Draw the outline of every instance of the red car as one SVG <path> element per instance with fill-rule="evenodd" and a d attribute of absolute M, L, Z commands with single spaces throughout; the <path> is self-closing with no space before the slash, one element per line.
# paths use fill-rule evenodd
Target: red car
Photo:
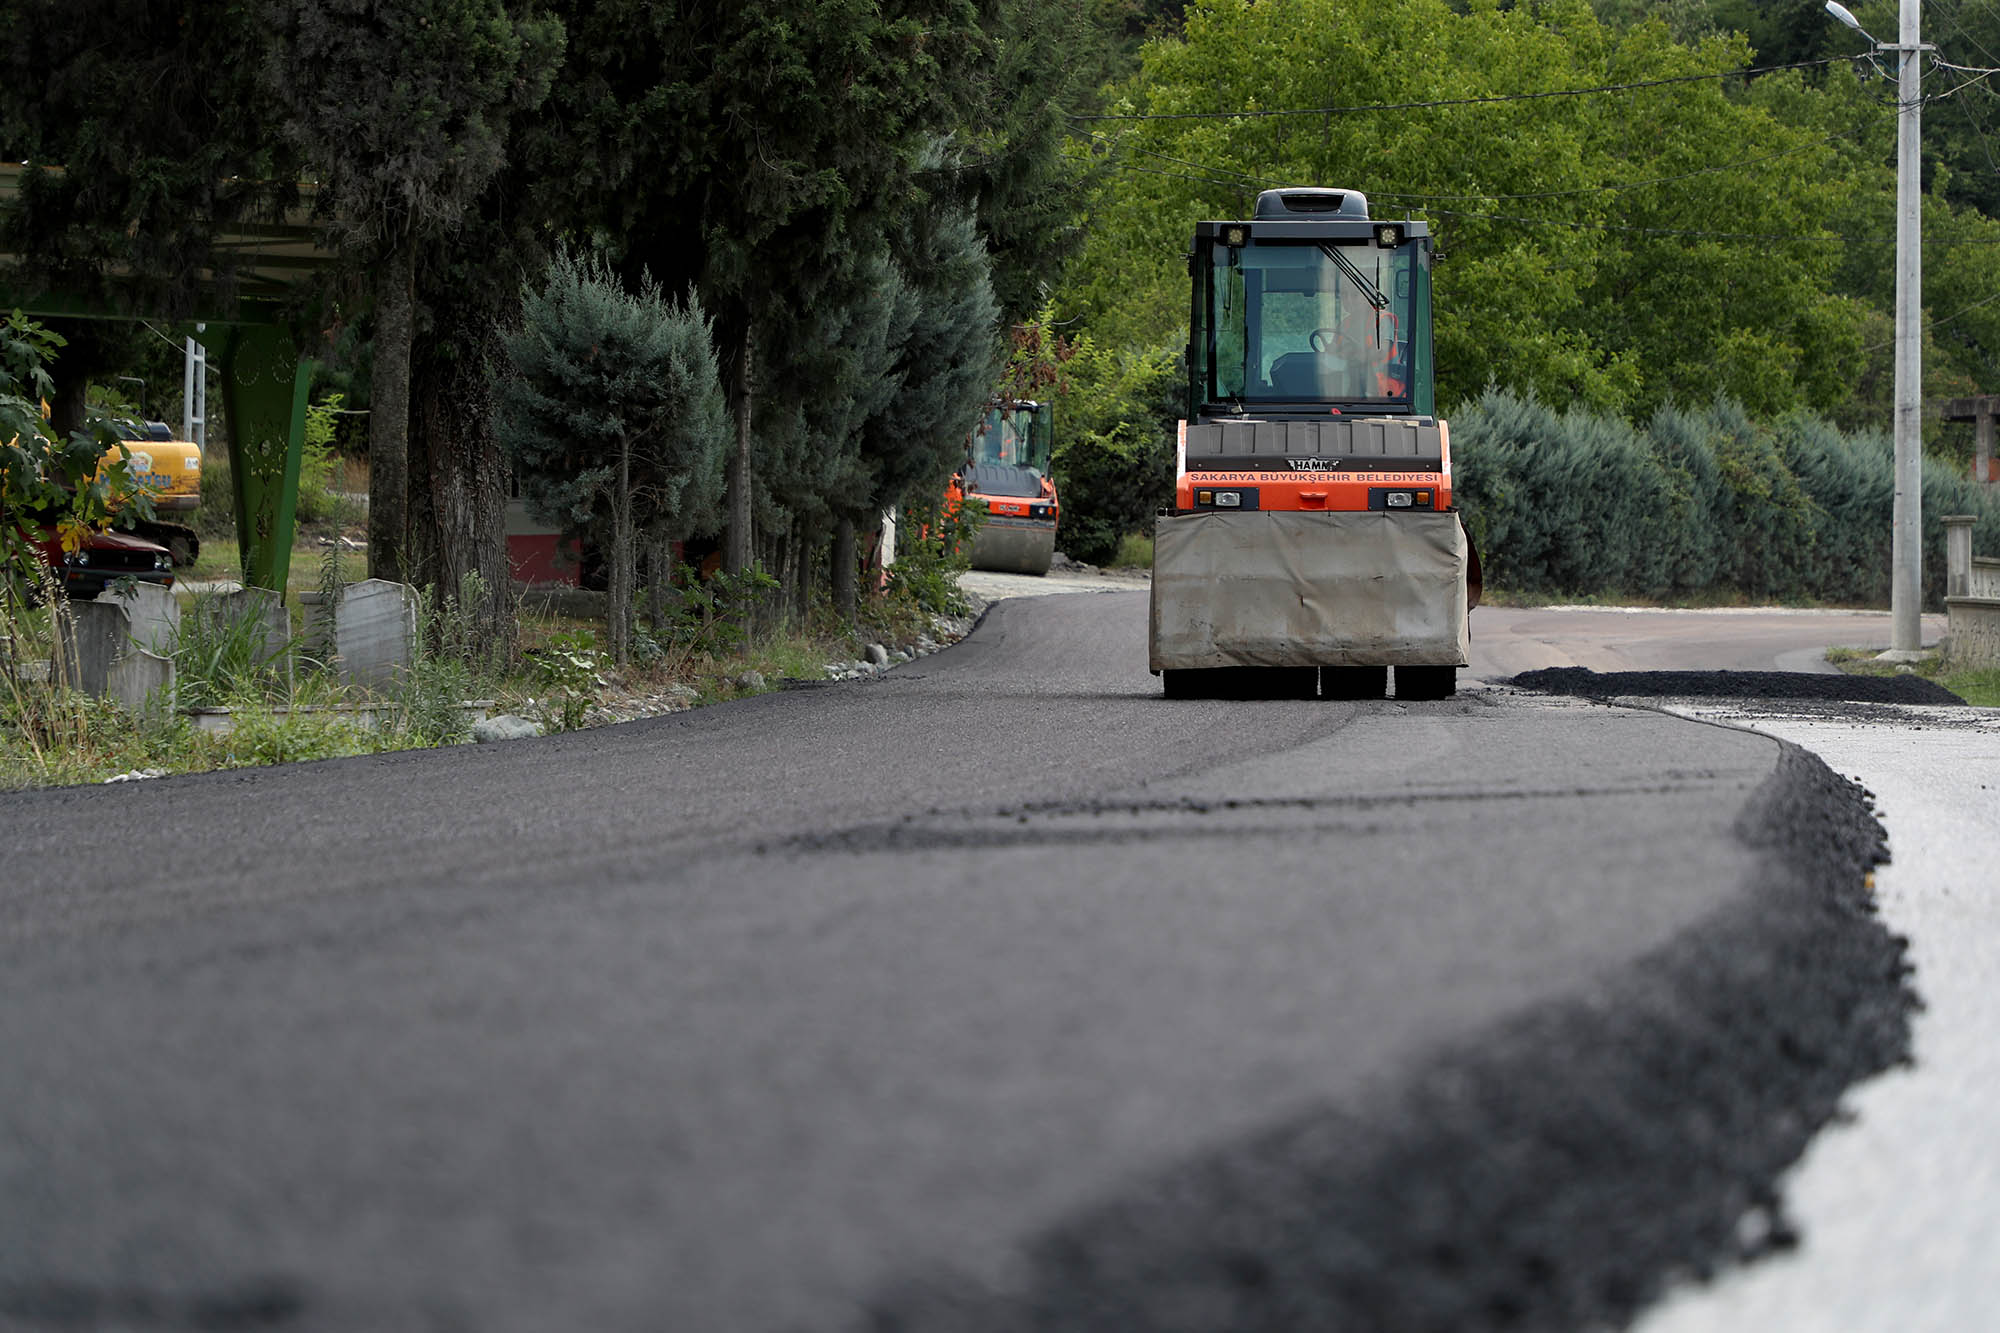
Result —
<path fill-rule="evenodd" d="M 44 527 L 37 534 L 42 557 L 60 578 L 67 596 L 77 600 L 92 600 L 118 579 L 126 577 L 171 588 L 174 582 L 171 555 L 165 547 L 123 531 L 109 530 L 92 533 L 78 550 L 66 554 L 55 529 Z"/>

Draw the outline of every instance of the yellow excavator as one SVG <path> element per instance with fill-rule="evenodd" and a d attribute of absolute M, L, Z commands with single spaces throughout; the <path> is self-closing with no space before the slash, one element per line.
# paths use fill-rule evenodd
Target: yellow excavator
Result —
<path fill-rule="evenodd" d="M 200 539 L 192 527 L 176 518 L 192 513 L 201 504 L 202 449 L 194 442 L 176 439 L 165 422 L 107 418 L 104 423 L 120 438 L 112 453 L 124 457 L 133 476 L 147 489 L 156 516 L 153 520 L 137 519 L 125 526 L 138 537 L 167 548 L 175 567 L 192 566 L 200 551 Z"/>

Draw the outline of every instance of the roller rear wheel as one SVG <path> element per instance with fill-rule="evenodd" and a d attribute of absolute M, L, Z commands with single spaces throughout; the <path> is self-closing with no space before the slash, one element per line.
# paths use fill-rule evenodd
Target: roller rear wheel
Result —
<path fill-rule="evenodd" d="M 1229 667 L 1204 669 L 1172 669 L 1161 672 L 1165 697 L 1172 699 L 1216 699 L 1239 700 L 1308 699 L 1314 698 L 1318 672 L 1316 668 Z"/>
<path fill-rule="evenodd" d="M 1398 699 L 1425 700 L 1436 700 L 1452 697 L 1456 691 L 1456 677 L 1458 668 L 1454 666 L 1398 666 L 1396 670 L 1395 692 Z"/>
<path fill-rule="evenodd" d="M 1365 666 L 1361 667 L 1321 667 L 1320 697 L 1329 700 L 1348 700 L 1381 699 L 1387 691 L 1388 679 L 1388 668 L 1384 666 Z"/>

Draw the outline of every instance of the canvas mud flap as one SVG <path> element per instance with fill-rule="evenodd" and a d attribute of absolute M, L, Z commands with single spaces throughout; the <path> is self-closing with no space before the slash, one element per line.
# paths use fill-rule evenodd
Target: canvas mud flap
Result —
<path fill-rule="evenodd" d="M 1315 512 L 1259 511 L 1161 517 L 1156 521 L 1149 644 L 1150 668 L 1157 670 L 1243 666 L 1467 665 L 1469 644 L 1466 599 L 1468 543 L 1457 513 Z"/>

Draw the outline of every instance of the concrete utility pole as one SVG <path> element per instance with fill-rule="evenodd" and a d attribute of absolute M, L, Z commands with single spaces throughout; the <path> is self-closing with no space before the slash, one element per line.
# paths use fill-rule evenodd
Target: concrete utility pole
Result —
<path fill-rule="evenodd" d="M 1898 43 L 1877 42 L 1838 0 L 1826 0 L 1826 12 L 1867 38 L 1878 51 L 1894 52 L 1898 62 L 1898 136 L 1894 414 L 1894 491 L 1891 586 L 1892 644 L 1886 660 L 1912 660 L 1921 656 L 1922 551 L 1921 546 L 1922 423 L 1921 326 L 1921 55 L 1931 48 L 1920 42 L 1920 0 L 1901 0 Z"/>
<path fill-rule="evenodd" d="M 1922 308 L 1920 83 L 1922 46 L 1919 39 L 1919 0 L 1900 0 L 1899 80 L 1894 454 L 1895 490 L 1892 536 L 1892 653 L 1916 655 L 1921 649 L 1922 554 L 1921 533 L 1922 440 L 1921 313 Z"/>

